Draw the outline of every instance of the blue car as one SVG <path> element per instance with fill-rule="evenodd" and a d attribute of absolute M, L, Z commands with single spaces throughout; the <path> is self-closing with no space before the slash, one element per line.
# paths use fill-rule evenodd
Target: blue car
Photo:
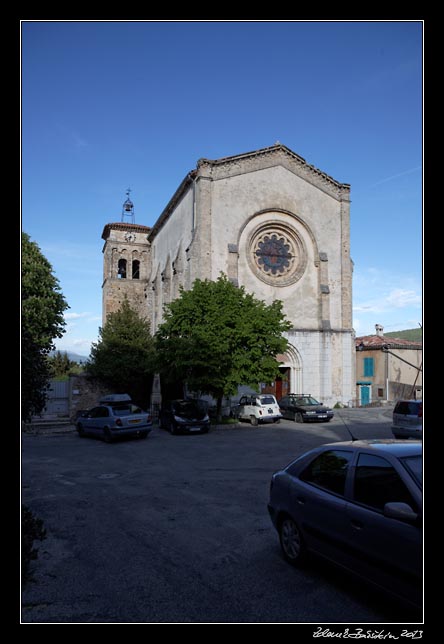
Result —
<path fill-rule="evenodd" d="M 320 556 L 417 607 L 422 603 L 422 441 L 387 439 L 383 440 L 360 440 L 327 444 L 307 452 L 273 475 L 271 481 L 268 508 L 273 524 L 278 533 L 283 556 L 290 564 L 299 565 L 306 562 L 310 553 Z"/>
<path fill-rule="evenodd" d="M 80 437 L 91 436 L 100 438 L 107 442 L 111 442 L 117 439 L 135 437 L 146 438 L 152 429 L 152 420 L 149 412 L 143 410 L 132 402 L 129 394 L 114 394 L 105 396 L 100 400 L 99 405 L 82 413 L 75 424 Z"/>

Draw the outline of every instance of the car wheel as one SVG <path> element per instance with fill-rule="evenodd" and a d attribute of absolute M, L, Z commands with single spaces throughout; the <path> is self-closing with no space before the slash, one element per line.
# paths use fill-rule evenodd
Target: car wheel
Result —
<path fill-rule="evenodd" d="M 78 423 L 76 428 L 77 428 L 78 435 L 81 437 L 85 437 L 85 435 L 86 435 L 83 427 L 81 423 Z"/>
<path fill-rule="evenodd" d="M 258 424 L 258 418 L 253 415 L 250 416 L 250 421 L 252 426 L 257 426 Z"/>
<path fill-rule="evenodd" d="M 113 439 L 112 435 L 109 429 L 110 428 L 104 428 L 103 437 L 104 441 L 107 443 L 111 443 Z"/>
<path fill-rule="evenodd" d="M 393 435 L 395 439 L 402 439 L 403 437 L 401 435 L 397 434 L 394 433 Z"/>
<path fill-rule="evenodd" d="M 278 418 L 276 420 L 275 418 L 273 422 L 277 424 L 281 422 L 279 421 L 282 419 Z"/>
<path fill-rule="evenodd" d="M 306 558 L 306 548 L 299 528 L 295 521 L 290 516 L 285 516 L 279 526 L 279 535 L 281 548 L 285 559 L 293 565 L 297 566 L 302 564 Z"/>
<path fill-rule="evenodd" d="M 139 435 L 141 439 L 146 439 L 148 435 L 148 432 L 143 432 Z"/>
<path fill-rule="evenodd" d="M 304 421 L 302 414 L 300 412 L 296 412 L 294 418 L 295 422 L 299 423 L 303 423 Z"/>

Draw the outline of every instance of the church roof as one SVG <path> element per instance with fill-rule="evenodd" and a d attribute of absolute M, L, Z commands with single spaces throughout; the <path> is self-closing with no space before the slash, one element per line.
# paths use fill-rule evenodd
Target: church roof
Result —
<path fill-rule="evenodd" d="M 195 179 L 201 176 L 214 180 L 223 179 L 233 176 L 279 165 L 283 166 L 338 200 L 349 200 L 350 185 L 346 183 L 340 183 L 324 172 L 306 162 L 303 158 L 281 143 L 277 142 L 272 146 L 232 156 L 224 157 L 214 160 L 203 158 L 198 160 L 196 168 L 187 174 L 152 228 L 149 235 L 150 242 L 154 238 Z"/>
<path fill-rule="evenodd" d="M 350 188 L 349 184 L 344 184 L 337 181 L 330 176 L 313 165 L 307 163 L 305 159 L 280 142 L 276 142 L 273 146 L 268 147 L 236 155 L 212 160 L 204 158 L 198 160 L 197 169 L 207 164 L 214 166 L 223 166 L 229 164 L 239 163 L 241 161 L 250 161 L 254 159 L 264 159 L 267 157 L 277 156 L 277 153 L 280 153 L 281 157 L 286 157 L 307 171 L 307 175 L 312 174 L 317 178 L 321 178 L 326 181 L 337 187 Z"/>

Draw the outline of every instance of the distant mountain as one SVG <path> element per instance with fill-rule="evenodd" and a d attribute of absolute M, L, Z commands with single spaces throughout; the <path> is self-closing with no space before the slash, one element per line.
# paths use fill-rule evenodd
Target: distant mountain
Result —
<path fill-rule="evenodd" d="M 409 329 L 405 330 L 384 333 L 384 336 L 389 337 L 399 338 L 410 341 L 422 343 L 423 339 L 422 334 L 422 328 L 418 327 L 418 328 Z"/>
<path fill-rule="evenodd" d="M 62 355 L 66 353 L 68 357 L 69 360 L 75 362 L 80 363 L 84 363 L 88 360 L 88 356 L 86 356 L 71 352 L 62 350 L 56 350 L 50 353 L 51 357 L 52 356 L 56 354 L 59 351 Z"/>

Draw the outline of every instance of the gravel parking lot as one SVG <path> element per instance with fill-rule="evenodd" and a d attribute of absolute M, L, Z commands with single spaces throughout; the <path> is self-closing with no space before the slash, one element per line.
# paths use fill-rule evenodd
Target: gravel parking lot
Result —
<path fill-rule="evenodd" d="M 348 432 L 337 414 L 331 423 L 302 425 L 289 421 L 253 428 L 247 424 L 212 429 L 207 435 L 174 436 L 156 427 L 146 440 L 133 440 L 109 445 L 94 439 L 80 439 L 75 432 L 22 436 L 22 499 L 44 523 L 49 536 L 38 544 L 39 557 L 32 565 L 33 578 L 23 589 L 21 622 L 72 623 L 407 623 L 421 620 L 409 610 L 391 602 L 337 571 L 315 561 L 307 570 L 292 569 L 281 557 L 278 540 L 267 513 L 268 490 L 271 474 L 305 450 L 322 443 L 349 439 Z M 341 414 L 358 438 L 390 437 L 390 410 L 344 410 Z"/>

